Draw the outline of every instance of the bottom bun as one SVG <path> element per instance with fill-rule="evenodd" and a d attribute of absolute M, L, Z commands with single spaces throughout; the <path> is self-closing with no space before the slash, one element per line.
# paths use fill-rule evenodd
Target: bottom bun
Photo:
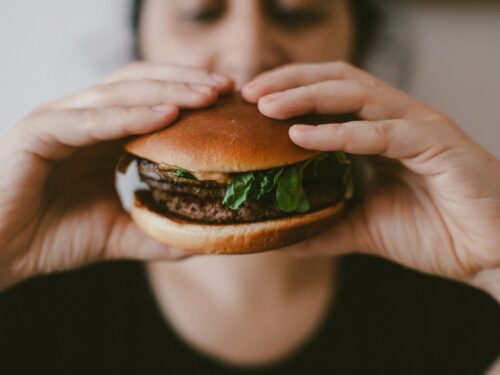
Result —
<path fill-rule="evenodd" d="M 312 237 L 328 228 L 334 220 L 342 212 L 344 205 L 342 201 L 317 211 L 278 219 L 259 222 L 231 224 L 211 224 L 187 221 L 176 217 L 154 211 L 141 196 L 136 194 L 134 204 L 131 211 L 131 215 L 138 226 L 150 236 L 166 246 L 200 254 L 236 254 L 255 253 L 284 247 L 307 239 Z"/>

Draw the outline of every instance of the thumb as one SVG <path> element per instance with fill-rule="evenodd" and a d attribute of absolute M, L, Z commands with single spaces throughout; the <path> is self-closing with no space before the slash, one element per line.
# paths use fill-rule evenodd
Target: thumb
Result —
<path fill-rule="evenodd" d="M 179 260 L 187 258 L 191 256 L 191 254 L 182 250 L 170 248 L 160 243 L 147 235 L 133 222 L 131 218 L 126 212 L 122 212 L 116 221 L 110 233 L 105 251 L 105 256 L 108 260 L 123 259 L 127 259 L 147 261 L 160 260 Z"/>

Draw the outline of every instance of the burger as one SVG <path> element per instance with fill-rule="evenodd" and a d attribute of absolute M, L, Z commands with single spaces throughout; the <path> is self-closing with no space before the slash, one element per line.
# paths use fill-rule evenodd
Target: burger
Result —
<path fill-rule="evenodd" d="M 131 214 L 133 219 L 142 230 L 161 243 L 171 247 L 197 253 L 241 254 L 259 252 L 279 248 L 305 240 L 328 228 L 343 210 L 345 200 L 352 196 L 351 161 L 343 152 L 325 153 L 302 149 L 291 142 L 288 135 L 289 127 L 298 121 L 312 124 L 322 122 L 320 117 L 309 117 L 284 121 L 268 118 L 262 115 L 255 104 L 247 103 L 238 94 L 219 99 L 213 107 L 183 112 L 175 124 L 162 130 L 130 140 L 125 145 L 126 153 L 119 168 L 124 173 L 131 161 L 135 160 L 140 178 L 149 188 L 136 191 Z"/>

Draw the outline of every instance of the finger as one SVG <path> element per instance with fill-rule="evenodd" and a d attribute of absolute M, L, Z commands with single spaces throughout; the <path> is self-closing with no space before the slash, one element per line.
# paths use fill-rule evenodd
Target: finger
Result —
<path fill-rule="evenodd" d="M 122 213 L 117 219 L 113 226 L 106 246 L 105 255 L 106 259 L 129 259 L 146 261 L 163 260 L 183 260 L 193 255 L 184 251 L 167 247 L 161 244 L 147 235 L 137 227 L 128 214 Z"/>
<path fill-rule="evenodd" d="M 41 109 L 44 110 L 54 110 L 68 108 L 78 109 L 89 108 L 100 108 L 120 106 L 132 107 L 133 106 L 152 106 L 164 104 L 169 104 L 178 106 L 184 108 L 198 108 L 210 105 L 217 99 L 218 93 L 214 86 L 199 84 L 160 81 L 156 80 L 138 80 L 136 81 L 124 81 L 101 85 L 94 86 L 82 92 L 49 104 Z"/>
<path fill-rule="evenodd" d="M 126 66 L 110 76 L 104 83 L 108 83 L 131 80 L 151 80 L 176 81 L 213 86 L 221 93 L 226 93 L 232 91 L 234 87 L 234 82 L 229 78 L 220 74 L 210 73 L 204 70 L 198 68 L 169 64 L 159 64 L 140 62 Z"/>
<path fill-rule="evenodd" d="M 328 230 L 300 244 L 289 247 L 285 250 L 299 257 L 322 256 L 334 256 L 360 252 L 372 254 L 376 254 L 377 239 L 372 235 L 361 208 L 357 207 L 350 210 L 346 216 L 337 221 L 337 223 Z"/>
<path fill-rule="evenodd" d="M 149 133 L 162 128 L 171 123 L 177 118 L 179 112 L 178 107 L 167 105 L 156 107 L 117 107 L 101 109 L 83 110 L 72 110 L 52 111 L 33 114 L 11 129 L 8 135 L 12 140 L 10 144 L 17 148 L 15 151 L 35 155 L 41 160 L 52 161 L 64 159 L 79 148 L 89 146 L 104 141 L 120 139 L 128 136 Z"/>
<path fill-rule="evenodd" d="M 285 248 L 284 250 L 298 257 L 333 256 L 337 256 L 357 252 L 361 249 L 365 249 L 359 243 L 359 236 L 354 234 L 353 229 L 346 223 L 341 223 L 318 235 L 301 243 Z"/>
<path fill-rule="evenodd" d="M 353 113 L 367 120 L 381 120 L 391 118 L 411 117 L 418 109 L 422 115 L 422 106 L 418 105 L 416 101 L 397 89 L 388 86 L 376 87 L 357 80 L 345 80 L 343 81 L 326 81 L 281 92 L 262 97 L 259 101 L 259 109 L 266 116 L 279 119 L 285 119 L 309 113 L 336 114 Z"/>
<path fill-rule="evenodd" d="M 389 120 L 387 121 L 357 121 L 344 123 L 313 126 L 309 125 L 296 125 L 290 128 L 290 136 L 293 142 L 303 148 L 324 151 L 343 151 L 354 154 L 363 155 L 377 155 L 400 160 L 416 172 L 424 174 L 436 174 L 443 171 L 437 169 L 439 165 L 446 170 L 446 163 L 432 163 L 433 170 L 419 169 L 431 164 L 424 162 L 438 158 L 444 159 L 451 151 L 459 138 L 461 133 L 454 128 L 444 123 L 434 124 L 404 120 Z"/>
<path fill-rule="evenodd" d="M 261 74 L 243 87 L 242 94 L 245 99 L 251 102 L 257 102 L 259 98 L 269 94 L 324 81 L 339 80 L 357 80 L 362 81 L 370 85 L 385 85 L 385 83 L 379 79 L 362 70 L 344 62 L 329 62 L 331 63 L 311 64 L 294 64 L 279 68 L 272 71 Z"/>

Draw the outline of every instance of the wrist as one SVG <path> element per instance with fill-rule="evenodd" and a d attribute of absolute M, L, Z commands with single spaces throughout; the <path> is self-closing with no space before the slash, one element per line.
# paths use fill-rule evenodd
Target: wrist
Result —
<path fill-rule="evenodd" d="M 0 293 L 4 292 L 6 290 L 18 282 L 15 277 L 11 277 L 13 276 L 9 274 L 9 272 L 5 270 L 5 268 L 0 266 Z"/>
<path fill-rule="evenodd" d="M 16 272 L 14 267 L 12 266 L 12 262 L 9 262 L 4 259 L 0 259 L 0 293 L 4 292 L 4 291 L 27 278 L 22 276 L 20 272 Z"/>
<path fill-rule="evenodd" d="M 482 270 L 475 275 L 471 281 L 471 284 L 475 287 L 481 289 L 493 297 L 496 301 L 500 303 L 500 267 L 495 268 Z"/>

